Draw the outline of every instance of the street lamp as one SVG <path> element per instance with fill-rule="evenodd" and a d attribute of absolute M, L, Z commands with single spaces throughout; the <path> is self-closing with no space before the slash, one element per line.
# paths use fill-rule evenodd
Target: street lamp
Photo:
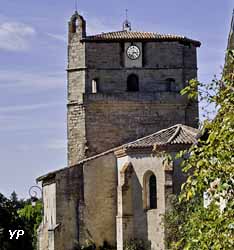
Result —
<path fill-rule="evenodd" d="M 35 186 L 31 186 L 29 190 L 29 194 L 31 199 L 32 206 L 35 207 L 36 205 L 37 200 L 38 202 L 38 189 L 41 195 L 41 199 L 43 197 L 43 193 L 41 188 L 39 186 L 33 185 Z"/>

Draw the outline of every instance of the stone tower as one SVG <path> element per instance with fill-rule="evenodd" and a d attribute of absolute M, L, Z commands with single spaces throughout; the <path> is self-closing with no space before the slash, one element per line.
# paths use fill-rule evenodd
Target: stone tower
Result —
<path fill-rule="evenodd" d="M 196 48 L 200 46 L 200 42 L 176 35 L 162 35 L 157 33 L 132 31 L 130 23 L 126 19 L 122 31 L 106 33 L 90 36 L 86 36 L 86 22 L 82 16 L 75 12 L 69 23 L 68 48 L 68 139 L 68 163 L 70 167 L 85 158 L 99 153 L 178 123 L 196 127 L 198 123 L 198 102 L 189 102 L 186 97 L 180 95 L 179 91 L 184 88 L 189 80 L 197 77 L 197 67 Z"/>

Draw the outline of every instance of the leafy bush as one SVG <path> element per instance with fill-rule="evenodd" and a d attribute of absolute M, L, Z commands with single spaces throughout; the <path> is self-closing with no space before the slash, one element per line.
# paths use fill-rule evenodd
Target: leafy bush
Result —
<path fill-rule="evenodd" d="M 132 240 L 127 240 L 124 242 L 124 246 L 123 249 L 126 250 L 149 250 L 151 249 L 151 245 L 150 241 L 146 241 L 141 239 L 130 239 Z"/>
<path fill-rule="evenodd" d="M 6 198 L 3 194 L 0 193 L 0 250 L 17 250 L 22 249 L 27 250 L 31 250 L 35 249 L 35 245 L 34 226 L 36 222 L 36 216 L 36 212 L 33 213 L 35 216 L 30 218 L 30 216 L 26 218 L 20 211 L 24 211 L 26 207 L 30 206 L 30 201 L 19 200 L 16 193 L 14 191 L 11 195 L 10 199 Z M 16 230 L 16 229 L 20 230 L 24 230 L 24 236 L 16 240 L 15 237 L 11 240 L 9 236 L 9 230 Z M 41 214 L 41 211 L 38 212 Z"/>
<path fill-rule="evenodd" d="M 188 152 L 181 152 L 178 157 L 184 159 L 182 166 L 185 173 L 191 173 L 183 187 L 178 200 L 173 201 L 173 208 L 165 216 L 165 224 L 167 243 L 170 250 L 192 250 L 196 249 L 203 250 L 211 249 L 216 250 L 226 250 L 233 249 L 234 243 L 234 228 L 233 224 L 234 218 L 234 159 L 233 155 L 234 139 L 234 50 L 228 52 L 228 64 L 220 81 L 215 80 L 210 84 L 206 84 L 200 83 L 194 80 L 181 93 L 186 94 L 190 97 L 195 98 L 199 95 L 200 99 L 216 106 L 218 110 L 214 119 L 205 121 L 202 127 L 202 132 L 197 144 L 193 145 Z M 208 193 L 212 203 L 204 207 L 203 193 Z M 184 156 L 189 155 L 189 158 Z"/>

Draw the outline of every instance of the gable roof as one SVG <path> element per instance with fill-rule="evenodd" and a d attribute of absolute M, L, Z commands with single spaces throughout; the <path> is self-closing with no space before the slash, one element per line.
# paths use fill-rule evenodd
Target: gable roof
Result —
<path fill-rule="evenodd" d="M 202 44 L 198 41 L 190 39 L 184 36 L 168 34 L 161 34 L 153 32 L 145 32 L 129 31 L 123 30 L 125 31 L 120 31 L 104 33 L 88 36 L 85 37 L 81 40 L 88 41 L 108 41 L 133 40 L 131 39 L 139 40 L 168 41 L 179 41 L 184 42 L 191 43 L 198 47 Z"/>
<path fill-rule="evenodd" d="M 101 153 L 88 158 L 84 159 L 80 161 L 75 165 L 68 167 L 63 168 L 49 173 L 39 177 L 36 180 L 37 182 L 42 181 L 49 178 L 57 173 L 67 169 L 71 167 L 74 167 L 82 164 L 91 160 L 96 159 L 103 156 L 114 152 L 119 150 L 139 148 L 148 148 L 153 147 L 156 145 L 162 145 L 160 146 L 169 145 L 191 145 L 197 142 L 197 136 L 200 130 L 185 125 L 179 124 L 173 126 L 166 129 L 164 129 L 152 134 L 129 143 L 124 144 L 118 147 L 113 148 Z"/>

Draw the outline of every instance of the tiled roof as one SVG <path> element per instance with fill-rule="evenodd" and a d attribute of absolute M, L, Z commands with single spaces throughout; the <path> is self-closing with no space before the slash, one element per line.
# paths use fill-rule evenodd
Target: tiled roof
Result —
<path fill-rule="evenodd" d="M 118 31 L 116 32 L 111 32 L 94 35 L 84 37 L 83 40 L 88 41 L 108 41 L 131 40 L 133 39 L 138 40 L 148 40 L 167 41 L 180 41 L 193 43 L 194 45 L 199 46 L 202 44 L 198 41 L 190 39 L 184 36 L 175 35 L 169 34 L 162 34 L 151 32 L 146 32 L 126 31 Z"/>
<path fill-rule="evenodd" d="M 159 131 L 155 133 L 132 142 L 124 145 L 123 147 L 126 148 L 143 148 L 156 145 L 164 145 L 185 144 L 192 144 L 196 142 L 196 137 L 198 133 L 198 130 L 188 126 L 180 124 L 176 125 Z"/>
<path fill-rule="evenodd" d="M 185 144 L 183 145 L 193 144 L 197 142 L 197 136 L 200 130 L 185 125 L 179 124 L 173 126 L 166 129 L 161 130 L 155 133 L 126 144 L 124 144 L 118 147 L 113 148 L 101 153 L 88 158 L 82 160 L 73 166 L 71 166 L 71 167 L 75 167 L 79 165 L 89 161 L 95 159 L 122 149 L 141 148 L 146 148 L 151 147 L 157 145 L 172 145 Z M 42 181 L 53 176 L 57 173 L 62 171 L 68 169 L 69 167 L 65 167 L 56 171 L 54 171 L 37 178 L 37 182 Z"/>

